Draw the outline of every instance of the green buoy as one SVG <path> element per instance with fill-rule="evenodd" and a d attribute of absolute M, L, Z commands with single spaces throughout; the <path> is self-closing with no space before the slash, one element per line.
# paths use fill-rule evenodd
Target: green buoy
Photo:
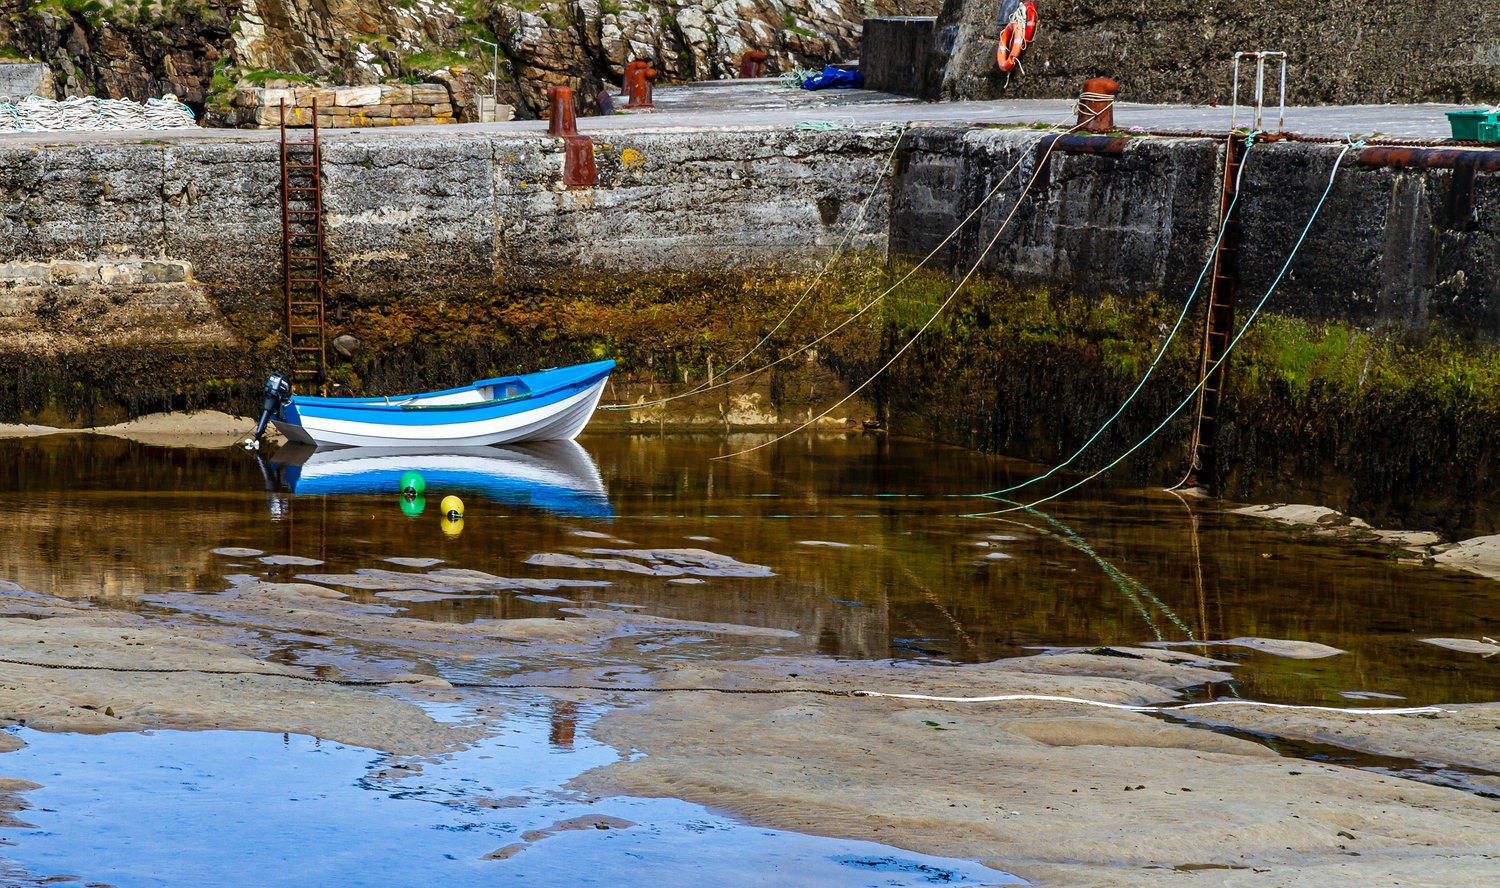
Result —
<path fill-rule="evenodd" d="M 418 497 L 425 491 L 425 481 L 422 475 L 415 471 L 407 471 L 401 475 L 399 482 L 402 494 L 408 498 Z"/>
<path fill-rule="evenodd" d="M 419 517 L 423 512 L 425 508 L 425 499 L 420 496 L 416 496 L 408 497 L 404 496 L 401 501 L 400 507 L 403 513 L 407 516 L 413 518 Z"/>

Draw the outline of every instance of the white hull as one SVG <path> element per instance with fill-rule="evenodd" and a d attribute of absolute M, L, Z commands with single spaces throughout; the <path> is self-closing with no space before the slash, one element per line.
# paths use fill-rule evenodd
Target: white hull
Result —
<path fill-rule="evenodd" d="M 499 444 L 574 439 L 588 423 L 602 395 L 607 379 L 601 379 L 594 385 L 558 402 L 520 413 L 472 421 L 430 425 L 408 425 L 361 422 L 309 416 L 301 417 L 301 426 L 272 420 L 277 427 L 291 442 L 323 446 L 381 447 L 485 446 Z"/>

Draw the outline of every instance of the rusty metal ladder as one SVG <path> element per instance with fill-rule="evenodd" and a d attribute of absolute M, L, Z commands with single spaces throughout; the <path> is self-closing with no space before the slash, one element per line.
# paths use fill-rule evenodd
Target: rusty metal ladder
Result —
<path fill-rule="evenodd" d="M 1192 463 L 1185 486 L 1198 486 L 1213 475 L 1213 444 L 1216 434 L 1226 367 L 1223 360 L 1234 331 L 1234 311 L 1239 285 L 1239 252 L 1241 241 L 1241 229 L 1236 199 L 1240 170 L 1247 147 L 1245 137 L 1231 135 L 1226 144 L 1224 173 L 1219 213 L 1222 235 L 1215 253 L 1202 342 L 1196 417 L 1190 457 Z"/>
<path fill-rule="evenodd" d="M 326 366 L 325 287 L 322 203 L 321 150 L 315 98 L 312 105 L 312 139 L 288 139 L 286 101 L 282 100 L 280 107 L 284 285 L 286 328 L 292 362 L 292 382 L 295 389 L 326 392 L 327 377 Z"/>

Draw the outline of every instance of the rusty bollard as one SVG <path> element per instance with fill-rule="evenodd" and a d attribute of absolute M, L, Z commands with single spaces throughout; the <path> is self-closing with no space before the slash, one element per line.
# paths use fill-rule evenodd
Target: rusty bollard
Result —
<path fill-rule="evenodd" d="M 764 66 L 767 56 L 765 52 L 758 50 L 747 50 L 743 56 L 738 78 L 745 79 L 762 78 L 764 71 Z"/>
<path fill-rule="evenodd" d="M 636 70 L 649 67 L 648 63 L 640 60 L 632 60 L 626 64 L 622 77 L 622 83 L 621 90 L 619 94 L 622 97 L 628 97 L 631 90 L 631 84 Z"/>
<path fill-rule="evenodd" d="M 597 170 L 592 141 L 589 137 L 574 134 L 564 138 L 565 148 L 563 181 L 564 187 L 591 187 L 597 184 Z"/>
<path fill-rule="evenodd" d="M 1078 102 L 1078 129 L 1095 133 L 1106 133 L 1114 130 L 1113 107 L 1119 88 L 1118 82 L 1103 77 L 1086 80 Z"/>
<path fill-rule="evenodd" d="M 576 115 L 571 88 L 566 86 L 552 86 L 547 92 L 550 108 L 549 126 L 548 131 L 549 135 L 557 137 L 577 136 Z"/>
<path fill-rule="evenodd" d="M 645 110 L 654 110 L 653 97 L 653 89 L 654 81 L 658 75 L 657 70 L 647 67 L 640 67 L 635 70 L 629 85 L 629 100 L 626 105 L 626 109 Z"/>

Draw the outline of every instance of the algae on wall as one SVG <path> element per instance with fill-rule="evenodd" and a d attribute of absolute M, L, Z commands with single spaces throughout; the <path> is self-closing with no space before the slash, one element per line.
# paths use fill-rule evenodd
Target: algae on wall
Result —
<path fill-rule="evenodd" d="M 1208 482 L 1223 497 L 1253 501 L 1298 500 L 1325 503 L 1383 526 L 1435 529 L 1447 534 L 1482 532 L 1498 527 L 1495 434 L 1500 428 L 1500 350 L 1436 329 L 1418 335 L 1263 313 L 1231 355 L 1217 439 L 1219 474 Z M 1181 308 L 1157 298 L 1089 297 L 1052 288 L 1018 289 L 1001 282 L 974 283 L 874 388 L 894 431 L 920 435 L 1050 465 L 1069 458 L 1124 402 L 1157 352 Z M 1073 471 L 1027 489 L 1032 499 L 1047 495 L 1110 463 L 1153 431 L 1191 393 L 1198 377 L 1199 320 L 1192 313 L 1151 378 L 1110 429 L 1070 467 Z M 1183 478 L 1194 413 L 1191 403 L 1156 436 L 1097 483 L 1169 487 Z M 887 302 L 879 333 L 884 356 L 906 342 L 946 294 L 952 282 L 919 273 L 905 291 Z M 848 363 L 850 379 L 859 379 L 880 361 Z"/>

